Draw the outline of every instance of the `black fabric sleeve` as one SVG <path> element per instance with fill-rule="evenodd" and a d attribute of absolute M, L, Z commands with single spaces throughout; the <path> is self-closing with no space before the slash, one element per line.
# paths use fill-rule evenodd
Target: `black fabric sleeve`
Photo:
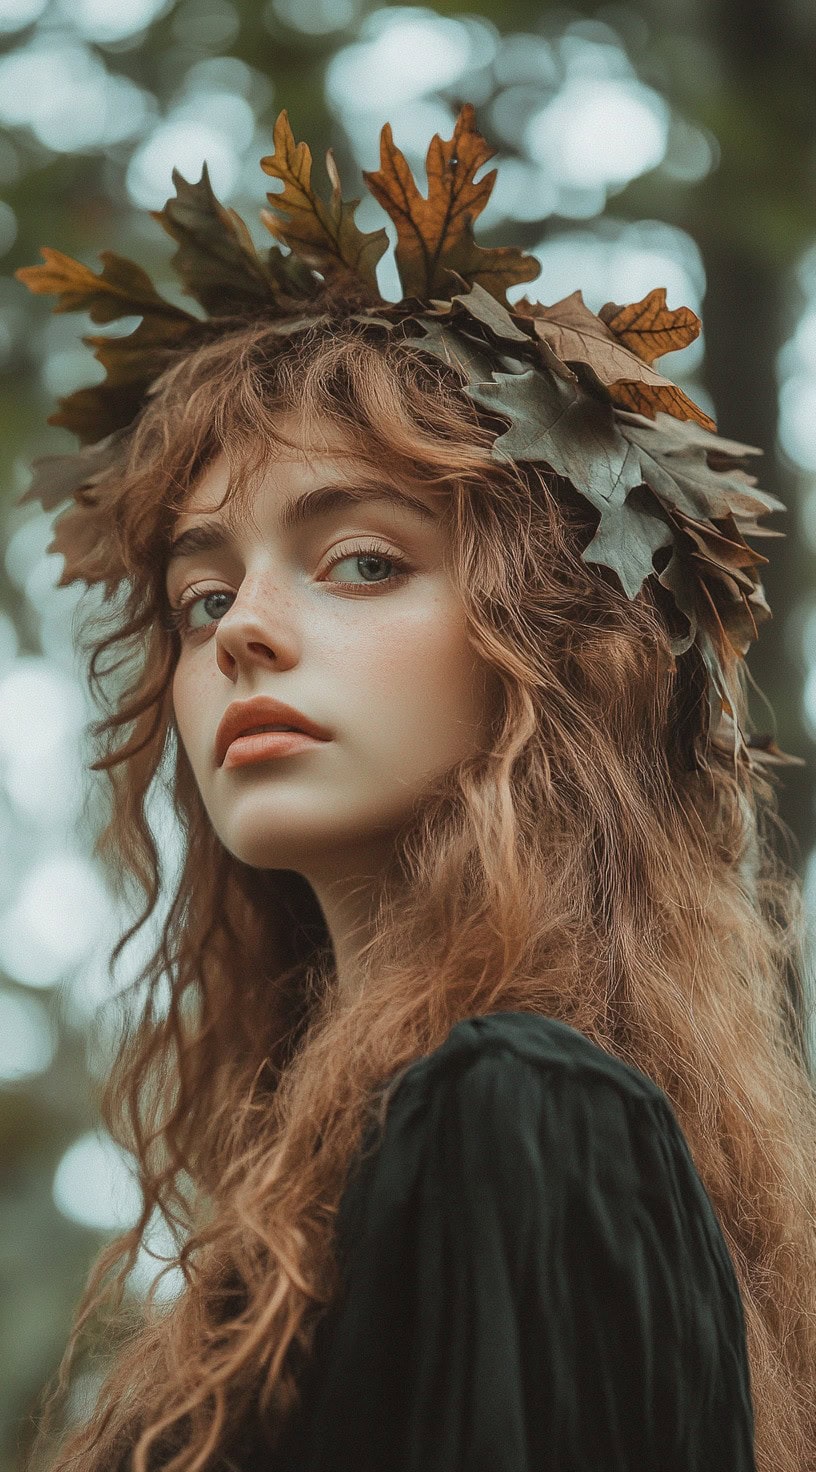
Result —
<path fill-rule="evenodd" d="M 383 1139 L 361 1177 L 343 1295 L 323 1332 L 318 1379 L 309 1392 L 309 1425 L 292 1472 L 620 1472 L 755 1472 L 753 1415 L 742 1306 L 730 1255 L 681 1131 L 666 1097 L 645 1099 L 579 1070 L 542 1071 L 510 1052 L 494 1048 L 400 1086 L 390 1108 Z"/>

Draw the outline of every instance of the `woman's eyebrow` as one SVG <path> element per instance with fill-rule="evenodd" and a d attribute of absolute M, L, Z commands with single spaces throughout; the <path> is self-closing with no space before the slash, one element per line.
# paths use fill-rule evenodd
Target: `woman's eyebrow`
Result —
<path fill-rule="evenodd" d="M 438 514 L 426 503 L 406 492 L 393 490 L 387 486 L 368 487 L 348 485 L 319 487 L 283 503 L 278 521 L 282 530 L 288 532 L 316 518 L 361 501 L 383 501 L 401 509 L 411 510 L 429 522 L 438 522 Z M 232 543 L 233 537 L 227 525 L 223 522 L 209 521 L 190 528 L 173 540 L 169 548 L 168 564 L 196 553 L 223 549 Z"/>

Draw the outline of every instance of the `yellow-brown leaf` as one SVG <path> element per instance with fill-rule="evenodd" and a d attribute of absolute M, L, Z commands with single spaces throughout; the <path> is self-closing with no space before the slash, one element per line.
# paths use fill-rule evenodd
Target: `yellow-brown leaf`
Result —
<path fill-rule="evenodd" d="M 329 281 L 347 273 L 357 274 L 373 293 L 377 291 L 375 266 L 389 245 L 385 229 L 362 233 L 352 219 L 360 200 L 343 201 L 337 169 L 331 149 L 326 155 L 326 164 L 332 188 L 329 204 L 325 203 L 312 188 L 312 154 L 305 142 L 295 142 L 285 109 L 278 116 L 273 133 L 275 152 L 261 159 L 263 171 L 284 183 L 283 192 L 267 195 L 271 209 L 262 211 L 262 219 L 272 235 L 286 245 Z"/>
<path fill-rule="evenodd" d="M 445 141 L 436 133 L 429 144 L 426 160 L 429 196 L 423 197 L 402 152 L 394 143 L 390 124 L 383 126 L 380 143 L 381 166 L 378 172 L 363 172 L 370 191 L 391 217 L 397 228 L 396 260 L 405 296 L 424 300 L 444 294 L 450 285 L 448 271 L 456 271 L 467 283 L 480 285 L 503 303 L 508 286 L 532 280 L 540 272 L 539 262 L 514 247 L 481 248 L 473 240 L 472 223 L 488 202 L 496 177 L 495 168 L 477 182 L 474 175 L 495 153 L 476 128 L 473 105 L 464 104 L 457 119 L 452 139 Z"/>
<path fill-rule="evenodd" d="M 622 343 L 649 364 L 665 353 L 682 349 L 698 337 L 701 326 L 700 318 L 688 307 L 668 308 L 666 304 L 666 288 L 659 286 L 638 302 L 623 306 L 610 302 L 601 308 L 598 315 Z"/>
<path fill-rule="evenodd" d="M 57 295 L 58 301 L 52 310 L 59 312 L 78 310 L 88 311 L 93 321 L 101 324 L 129 315 L 154 316 L 189 322 L 196 321 L 189 314 L 167 302 L 157 293 L 147 273 L 135 263 L 110 251 L 100 252 L 104 270 L 97 276 L 90 268 L 59 251 L 48 247 L 41 247 L 43 263 L 17 269 L 14 275 L 34 293 Z"/>
<path fill-rule="evenodd" d="M 646 382 L 622 379 L 609 386 L 614 403 L 652 419 L 657 412 L 664 412 L 682 420 L 692 420 L 709 430 L 716 431 L 716 422 L 676 385 L 667 380 L 660 382 Z"/>
<path fill-rule="evenodd" d="M 532 318 L 537 335 L 564 364 L 582 366 L 590 371 L 618 405 L 651 418 L 661 411 L 683 420 L 693 420 L 706 429 L 716 430 L 716 423 L 680 389 L 622 343 L 605 322 L 588 309 L 579 290 L 550 307 L 524 300 L 514 305 L 514 315 Z"/>

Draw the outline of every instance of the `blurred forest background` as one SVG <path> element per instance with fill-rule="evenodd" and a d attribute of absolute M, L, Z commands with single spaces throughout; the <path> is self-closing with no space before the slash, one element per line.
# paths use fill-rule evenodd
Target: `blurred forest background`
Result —
<path fill-rule="evenodd" d="M 135 1215 L 134 1188 L 127 1164 L 97 1126 L 96 1095 L 110 1060 L 116 1030 L 100 1004 L 110 992 L 107 953 L 129 919 L 90 852 L 103 800 L 83 768 L 88 704 L 72 628 L 77 589 L 55 590 L 62 559 L 47 553 L 52 517 L 18 501 L 35 455 L 75 448 L 67 432 L 44 425 L 56 397 L 102 376 L 80 334 L 100 329 L 78 314 L 54 316 L 12 276 L 48 243 L 96 267 L 105 247 L 139 260 L 174 301 L 179 289 L 167 266 L 174 247 L 149 215 L 171 194 L 171 167 L 196 180 L 206 159 L 217 195 L 244 215 L 258 243 L 270 244 L 258 219 L 268 181 L 259 168 L 279 108 L 287 107 L 295 136 L 308 139 L 321 173 L 324 148 L 334 146 L 346 196 L 364 192 L 359 170 L 377 168 L 379 128 L 387 118 L 416 173 L 434 130 L 448 136 L 461 101 L 474 101 L 480 128 L 498 148 L 498 184 L 479 226 L 481 243 L 516 242 L 539 257 L 543 273 L 527 292 L 550 303 L 581 286 L 589 306 L 636 300 L 656 285 L 667 286 L 669 306 L 688 304 L 704 317 L 699 342 L 660 364 L 717 418 L 720 432 L 764 449 L 759 484 L 781 496 L 789 510 L 766 518 L 786 538 L 754 544 L 771 559 L 762 579 L 776 617 L 762 628 L 748 665 L 776 718 L 755 691 L 754 724 L 806 764 L 781 771 L 779 807 L 796 840 L 790 852 L 816 913 L 816 213 L 816 8 L 810 0 L 660 0 L 561 5 L 535 0 L 408 6 L 334 0 L 0 0 L 0 359 L 5 375 L 0 406 L 0 1194 L 0 1472 L 18 1465 L 37 1394 L 59 1359 L 88 1266 L 103 1241 Z M 144 935 L 124 951 L 112 987 L 137 977 L 153 936 Z M 93 1393 L 99 1367 L 82 1363 L 71 1394 L 77 1415 Z M 143 1293 L 157 1265 L 147 1254 L 133 1267 L 128 1292 Z M 368 197 L 356 216 L 364 230 L 385 222 Z M 400 294 L 388 259 L 380 267 L 383 294 Z"/>

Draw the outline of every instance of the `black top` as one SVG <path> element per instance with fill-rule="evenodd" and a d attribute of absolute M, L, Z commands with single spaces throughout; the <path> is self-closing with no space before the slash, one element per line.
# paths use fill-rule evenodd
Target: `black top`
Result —
<path fill-rule="evenodd" d="M 572 1027 L 539 1014 L 505 1012 L 461 1021 L 438 1049 L 410 1066 L 390 1099 L 383 1140 L 349 1179 L 339 1217 L 343 1288 L 318 1329 L 302 1402 L 274 1458 L 264 1456 L 262 1472 L 350 1472 L 755 1472 L 753 1413 L 743 1311 L 734 1269 L 714 1211 L 666 1094 L 643 1073 L 610 1056 Z"/>

